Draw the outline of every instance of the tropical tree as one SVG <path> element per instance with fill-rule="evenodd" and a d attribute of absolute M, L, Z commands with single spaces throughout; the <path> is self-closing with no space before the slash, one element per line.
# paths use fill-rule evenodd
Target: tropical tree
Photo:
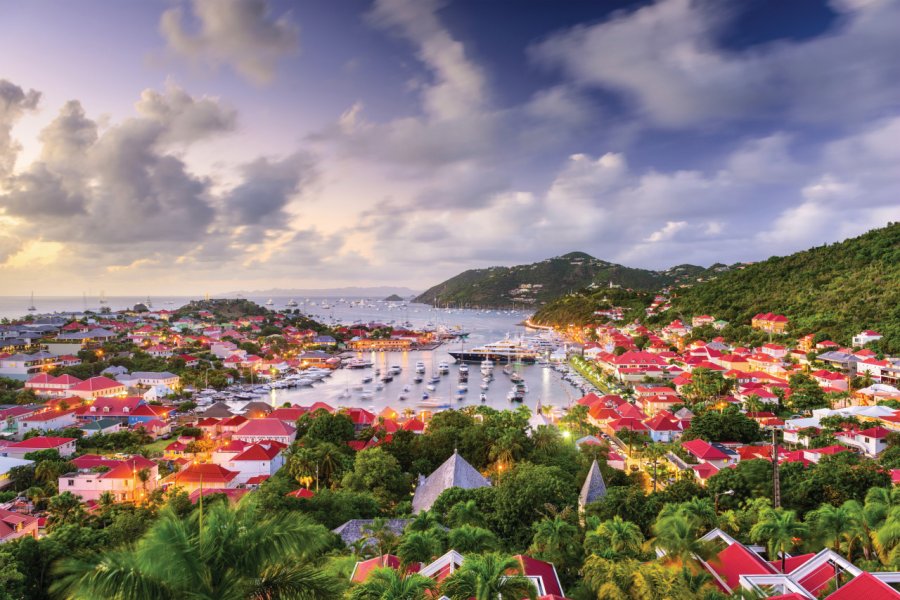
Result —
<path fill-rule="evenodd" d="M 532 529 L 534 533 L 529 552 L 538 558 L 557 564 L 568 564 L 574 562 L 578 557 L 579 551 L 578 528 L 566 519 L 570 511 L 566 510 L 543 519 L 533 524 Z"/>
<path fill-rule="evenodd" d="M 432 579 L 413 573 L 407 573 L 390 568 L 377 568 L 370 573 L 364 582 L 351 590 L 349 594 L 349 600 L 420 600 L 436 590 L 436 584 Z"/>
<path fill-rule="evenodd" d="M 766 542 L 769 558 L 774 559 L 780 552 L 782 558 L 781 571 L 785 571 L 787 552 L 794 548 L 798 543 L 808 532 L 808 527 L 799 519 L 794 511 L 777 508 L 768 508 L 760 513 L 760 519 L 752 528 L 750 532 L 751 539 L 758 542 Z"/>
<path fill-rule="evenodd" d="M 476 553 L 480 553 L 491 550 L 497 549 L 499 543 L 495 535 L 490 530 L 483 528 L 470 525 L 463 525 L 450 531 L 448 537 L 449 543 L 449 547 L 463 554 Z"/>
<path fill-rule="evenodd" d="M 506 598 L 527 598 L 534 600 L 537 596 L 537 590 L 532 582 L 521 574 L 521 566 L 515 558 L 497 553 L 468 556 L 460 568 L 443 581 L 441 592 L 452 600 L 495 600 L 499 597 Z"/>
<path fill-rule="evenodd" d="M 93 600 L 97 598 L 115 598 L 119 600 L 138 600 L 191 598 L 202 600 L 337 599 L 340 588 L 339 583 L 311 565 L 310 561 L 322 552 L 329 543 L 328 530 L 305 517 L 292 515 L 289 519 L 264 513 L 250 497 L 233 509 L 225 503 L 216 503 L 183 519 L 168 508 L 134 547 L 112 550 L 82 558 L 69 558 L 60 563 L 52 591 L 71 600 Z"/>
<path fill-rule="evenodd" d="M 442 553 L 443 547 L 441 539 L 432 531 L 412 531 L 405 534 L 402 538 L 397 550 L 397 554 L 403 563 L 407 565 L 414 563 L 427 563 Z"/>
<path fill-rule="evenodd" d="M 457 527 L 468 525 L 479 527 L 485 526 L 486 520 L 480 509 L 479 509 L 475 500 L 467 500 L 456 504 L 451 508 L 447 515 L 447 524 Z"/>
<path fill-rule="evenodd" d="M 523 448 L 518 437 L 515 432 L 509 431 L 502 434 L 491 444 L 488 455 L 490 460 L 497 462 L 501 468 L 508 467 L 521 455 Z"/>
<path fill-rule="evenodd" d="M 693 520 L 682 514 L 677 513 L 672 515 L 659 518 L 653 526 L 655 538 L 654 542 L 657 547 L 665 551 L 667 562 L 679 562 L 683 564 L 692 560 L 696 556 L 703 556 L 706 551 L 706 545 L 698 539 L 696 526 Z"/>
<path fill-rule="evenodd" d="M 813 530 L 818 538 L 829 543 L 835 551 L 839 551 L 842 540 L 850 540 L 858 528 L 858 512 L 855 506 L 860 503 L 851 500 L 838 507 L 828 504 L 823 504 L 817 509 L 809 513 L 806 518 L 807 522 L 812 524 Z"/>
<path fill-rule="evenodd" d="M 427 531 L 436 527 L 441 527 L 441 522 L 437 513 L 433 511 L 427 510 L 418 513 L 408 524 L 406 528 L 407 531 L 415 531 L 422 532 Z"/>
<path fill-rule="evenodd" d="M 585 537 L 584 548 L 587 553 L 603 555 L 610 553 L 618 557 L 635 557 L 639 555 L 644 543 L 644 537 L 640 529 L 635 523 L 627 521 L 616 515 L 612 519 L 601 522 L 594 530 L 587 533 Z"/>
<path fill-rule="evenodd" d="M 365 525 L 362 528 L 366 541 L 371 540 L 375 540 L 379 556 L 393 552 L 398 542 L 398 537 L 391 528 L 387 519 L 380 517 L 372 520 L 372 522 Z"/>

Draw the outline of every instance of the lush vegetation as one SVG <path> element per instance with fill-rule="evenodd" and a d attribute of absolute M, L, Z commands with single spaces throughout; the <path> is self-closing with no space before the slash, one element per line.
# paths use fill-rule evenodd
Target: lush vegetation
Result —
<path fill-rule="evenodd" d="M 749 325 L 752 316 L 760 312 L 773 312 L 788 315 L 792 335 L 815 333 L 819 339 L 831 339 L 840 344 L 849 344 L 852 336 L 866 329 L 875 329 L 886 337 L 872 346 L 886 352 L 900 352 L 900 223 L 894 223 L 855 238 L 782 257 L 776 257 L 726 273 L 714 280 L 686 289 L 678 290 L 674 296 L 672 309 L 663 315 L 663 319 L 709 314 L 737 325 Z M 723 334 L 733 339 L 741 339 L 740 331 Z"/>
<path fill-rule="evenodd" d="M 533 318 L 534 322 L 541 324 L 564 326 L 571 324 L 582 325 L 599 321 L 604 322 L 608 319 L 600 319 L 595 315 L 595 311 L 606 310 L 616 307 L 624 309 L 623 319 L 630 321 L 642 318 L 645 314 L 644 310 L 653 301 L 654 293 L 620 289 L 599 289 L 592 290 L 586 289 L 557 298 L 538 309 Z"/>
<path fill-rule="evenodd" d="M 562 295 L 591 286 L 608 288 L 610 283 L 617 286 L 641 290 L 657 290 L 668 285 L 691 282 L 705 278 L 725 267 L 717 265 L 708 269 L 691 265 L 681 265 L 665 271 L 655 271 L 628 267 L 600 260 L 581 252 L 573 252 L 565 255 L 548 259 L 534 264 L 469 270 L 431 288 L 416 298 L 417 302 L 445 304 L 474 307 L 481 306 L 504 306 L 530 304 L 541 305 Z M 532 288 L 516 293 L 510 292 L 528 284 L 539 284 L 538 288 Z"/>
<path fill-rule="evenodd" d="M 585 419 L 585 410 L 572 410 L 559 428 L 541 427 L 529 432 L 527 410 L 500 411 L 479 407 L 437 413 L 424 436 L 398 431 L 389 442 L 355 453 L 346 442 L 369 439 L 379 427 L 357 431 L 347 415 L 319 411 L 298 421 L 299 439 L 290 449 L 286 466 L 235 507 L 221 496 L 208 496 L 201 507 L 190 503 L 185 493 L 154 491 L 140 506 L 113 504 L 107 496 L 88 514 L 75 496 L 55 493 L 55 480 L 71 466 L 54 452 L 33 453 L 37 465 L 12 472 L 13 488 L 48 512 L 48 536 L 40 540 L 24 539 L 0 546 L 0 598 L 307 598 L 420 598 L 430 590 L 457 599 L 530 596 L 511 555 L 523 553 L 555 564 L 569 598 L 724 598 L 696 560 L 718 550 L 697 540 L 715 526 L 745 542 L 761 544 L 774 552 L 816 551 L 826 544 L 868 569 L 900 568 L 900 493 L 892 490 L 887 470 L 900 464 L 900 443 L 892 437 L 881 461 L 869 461 L 849 452 L 823 458 L 818 464 L 785 463 L 780 469 L 782 507 L 771 506 L 772 464 L 764 460 L 746 460 L 709 478 L 706 488 L 667 470 L 651 493 L 644 473 L 626 474 L 606 466 L 606 446 L 575 446 L 574 436 L 597 432 Z M 492 486 L 471 490 L 452 488 L 442 492 L 430 510 L 411 516 L 411 494 L 418 475 L 431 472 L 455 451 L 492 479 Z M 350 586 L 349 575 L 355 561 L 390 552 L 407 564 L 430 561 L 452 548 L 468 556 L 462 568 L 439 584 L 421 576 L 406 577 L 394 570 L 378 570 L 363 584 Z M 718 411 L 707 397 L 721 392 L 712 376 L 697 391 L 695 427 L 733 439 L 757 440 L 758 426 L 731 410 Z M 608 487 L 607 495 L 577 515 L 577 494 L 593 459 L 597 459 Z M 327 531 L 353 518 L 373 519 L 359 541 L 347 548 Z M 639 449 L 644 461 L 659 461 L 676 447 L 653 443 Z M 285 496 L 300 485 L 316 491 L 310 499 Z M 401 532 L 389 528 L 387 518 L 409 519 Z"/>

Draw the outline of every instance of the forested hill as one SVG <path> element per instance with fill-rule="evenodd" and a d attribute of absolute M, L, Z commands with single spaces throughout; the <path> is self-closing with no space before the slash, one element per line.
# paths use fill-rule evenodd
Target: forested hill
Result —
<path fill-rule="evenodd" d="M 892 223 L 887 226 L 839 243 L 814 248 L 783 257 L 776 257 L 725 273 L 720 277 L 688 289 L 679 290 L 665 316 L 687 317 L 706 314 L 735 323 L 748 323 L 754 314 L 761 312 L 774 312 L 788 316 L 793 333 L 817 332 L 841 344 L 849 344 L 852 336 L 865 329 L 874 329 L 886 336 L 882 348 L 894 351 L 900 350 L 900 223 Z"/>
<path fill-rule="evenodd" d="M 722 265 L 715 265 L 709 269 L 692 265 L 680 265 L 664 271 L 656 271 L 628 267 L 600 260 L 582 252 L 573 252 L 568 254 L 525 265 L 469 270 L 429 289 L 416 298 L 417 302 L 476 307 L 541 305 L 564 294 L 593 285 L 599 287 L 617 286 L 639 290 L 653 291 L 674 283 L 693 282 L 729 268 Z"/>

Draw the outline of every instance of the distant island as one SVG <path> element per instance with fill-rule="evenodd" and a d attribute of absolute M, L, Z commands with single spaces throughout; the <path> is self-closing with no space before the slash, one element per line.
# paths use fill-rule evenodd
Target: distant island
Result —
<path fill-rule="evenodd" d="M 396 294 L 391 294 L 391 295 L 385 298 L 384 300 L 388 302 L 399 302 L 404 300 L 404 298 Z"/>
<path fill-rule="evenodd" d="M 601 260 L 583 252 L 572 252 L 535 263 L 508 267 L 502 266 L 468 270 L 427 290 L 416 298 L 414 302 L 465 307 L 517 307 L 540 306 L 561 296 L 587 287 L 600 288 L 621 288 L 648 291 L 655 291 L 671 285 L 688 285 L 713 278 L 732 267 L 717 263 L 708 268 L 687 264 L 679 265 L 663 271 L 633 268 Z"/>

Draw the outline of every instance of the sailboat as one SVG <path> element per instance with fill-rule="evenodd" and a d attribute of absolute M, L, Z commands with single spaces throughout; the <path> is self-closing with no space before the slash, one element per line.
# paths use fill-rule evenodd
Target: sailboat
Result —
<path fill-rule="evenodd" d="M 265 305 L 268 306 L 273 306 L 274 304 L 274 302 L 272 298 L 270 298 L 266 301 Z"/>
<path fill-rule="evenodd" d="M 34 312 L 36 311 L 36 307 L 34 303 L 34 296 L 33 291 L 31 294 L 30 303 L 27 309 L 30 312 Z"/>
<path fill-rule="evenodd" d="M 105 292 L 101 291 L 99 302 L 100 305 L 103 306 L 107 305 L 108 302 L 105 296 Z"/>

